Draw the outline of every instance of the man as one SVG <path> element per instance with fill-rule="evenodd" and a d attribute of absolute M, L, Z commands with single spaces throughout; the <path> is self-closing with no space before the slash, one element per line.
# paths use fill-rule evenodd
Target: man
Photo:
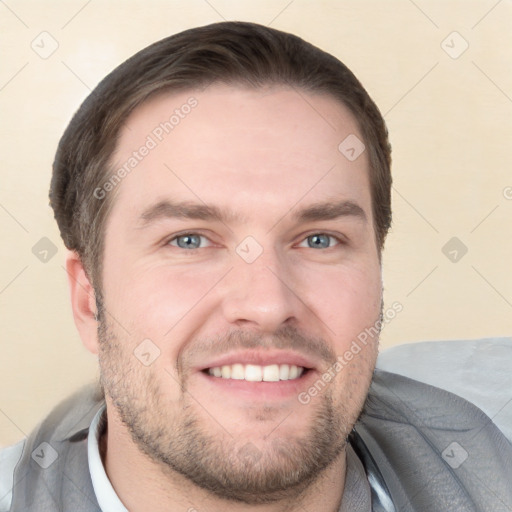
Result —
<path fill-rule="evenodd" d="M 193 29 L 162 40 L 135 55 L 104 79 L 76 113 L 59 144 L 49 198 L 69 254 L 66 262 L 75 321 L 84 345 L 99 358 L 101 390 L 86 389 L 59 406 L 19 447 L 13 471 L 10 511 L 228 511 L 511 510 L 512 448 L 482 411 L 454 395 L 390 373 L 374 371 L 382 312 L 381 252 L 390 223 L 390 152 L 385 125 L 379 111 L 352 73 L 338 60 L 294 36 L 254 24 L 229 22 Z M 458 472 L 440 453 L 454 441 L 471 455 Z"/>

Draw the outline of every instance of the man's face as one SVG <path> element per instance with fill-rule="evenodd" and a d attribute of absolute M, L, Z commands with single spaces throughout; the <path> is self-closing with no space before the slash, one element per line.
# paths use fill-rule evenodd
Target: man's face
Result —
<path fill-rule="evenodd" d="M 117 186 L 115 201 L 107 223 L 102 281 L 105 311 L 100 328 L 99 360 L 109 413 L 109 429 L 128 428 L 137 446 L 167 474 L 176 472 L 220 496 L 249 503 L 275 500 L 287 490 L 300 490 L 343 454 L 345 440 L 358 416 L 367 393 L 377 354 L 377 340 L 372 338 L 348 364 L 334 365 L 363 330 L 374 325 L 380 317 L 381 287 L 380 267 L 374 232 L 366 151 L 351 162 L 337 148 L 350 133 L 362 138 L 352 114 L 334 99 L 286 88 L 252 89 L 213 85 L 202 91 L 191 91 L 154 98 L 133 112 L 121 134 L 112 167 L 117 170 L 134 156 L 138 162 Z M 171 128 L 167 134 L 161 125 L 178 109 Z M 336 376 L 326 383 L 326 371 Z"/>

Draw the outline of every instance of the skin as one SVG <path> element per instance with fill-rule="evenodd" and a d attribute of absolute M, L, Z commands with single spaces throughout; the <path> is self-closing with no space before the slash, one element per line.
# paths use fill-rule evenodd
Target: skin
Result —
<path fill-rule="evenodd" d="M 378 339 L 373 339 L 306 405 L 297 396 L 315 384 L 360 334 L 379 319 L 382 293 L 381 271 L 372 215 L 367 152 L 350 162 L 337 147 L 351 133 L 362 139 L 356 121 L 346 108 L 333 98 L 280 87 L 253 89 L 215 84 L 203 91 L 188 91 L 152 98 L 133 112 L 121 133 L 112 169 L 119 168 L 156 127 L 193 95 L 199 104 L 117 185 L 115 201 L 107 223 L 102 286 L 104 309 L 97 322 L 94 292 L 78 256 L 70 252 L 67 262 L 75 321 L 85 346 L 98 356 L 107 405 L 108 430 L 101 442 L 107 474 L 120 499 L 131 512 L 147 510 L 276 511 L 295 510 L 336 511 L 341 503 L 345 474 L 345 441 L 363 406 L 376 360 Z M 270 358 L 303 357 L 311 369 L 295 382 L 230 384 L 200 371 L 223 357 L 242 354 L 265 363 Z M 146 222 L 140 216 L 157 203 L 171 200 L 228 209 L 232 216 L 223 220 L 178 218 L 158 215 Z M 303 220 L 296 218 L 299 210 L 323 203 L 354 202 L 365 214 Z M 200 248 L 179 248 L 177 234 L 200 233 Z M 209 473 L 212 478 L 223 475 L 236 489 L 200 485 Z M 174 466 L 189 463 L 193 458 L 203 473 L 192 479 Z M 133 354 L 144 339 L 146 352 L 159 356 L 146 366 Z M 327 234 L 327 247 L 311 246 L 315 234 Z M 282 477 L 281 488 L 270 489 L 267 475 Z M 316 469 L 314 448 L 325 454 Z M 237 494 L 236 478 L 249 484 Z M 240 254 L 260 255 L 249 264 Z"/>

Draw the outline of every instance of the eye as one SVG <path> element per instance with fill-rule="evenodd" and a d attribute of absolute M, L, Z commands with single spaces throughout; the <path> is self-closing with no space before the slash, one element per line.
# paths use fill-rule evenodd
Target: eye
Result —
<path fill-rule="evenodd" d="M 203 247 L 209 243 L 208 239 L 204 236 L 198 234 L 192 233 L 187 233 L 185 234 L 179 235 L 170 240 L 167 244 L 184 249 L 196 249 L 200 248 L 202 240 L 207 242 L 203 243 Z"/>
<path fill-rule="evenodd" d="M 340 241 L 334 236 L 323 233 L 316 233 L 309 236 L 298 246 L 301 247 L 305 247 L 305 242 L 309 248 L 321 249 L 325 249 L 330 247 L 334 245 L 339 245 Z M 330 242 L 334 241 L 334 243 Z"/>

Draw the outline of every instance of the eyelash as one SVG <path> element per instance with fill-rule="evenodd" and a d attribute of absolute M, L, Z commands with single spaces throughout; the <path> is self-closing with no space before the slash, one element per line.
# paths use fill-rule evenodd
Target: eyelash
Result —
<path fill-rule="evenodd" d="M 171 239 L 168 239 L 165 243 L 166 246 L 171 245 L 171 246 L 186 252 L 196 251 L 200 249 L 204 249 L 208 247 L 201 247 L 190 249 L 181 248 L 176 245 L 173 245 L 170 243 L 175 241 L 179 238 L 189 236 L 198 236 L 203 239 L 211 241 L 207 236 L 201 233 L 192 231 L 190 232 L 186 232 L 174 235 Z M 332 249 L 338 246 L 346 245 L 346 241 L 340 237 L 329 233 L 319 231 L 304 235 L 300 243 L 304 242 L 310 237 L 317 235 L 322 235 L 327 236 L 331 239 L 336 241 L 336 245 L 331 245 L 326 248 L 322 248 L 323 250 Z"/>

